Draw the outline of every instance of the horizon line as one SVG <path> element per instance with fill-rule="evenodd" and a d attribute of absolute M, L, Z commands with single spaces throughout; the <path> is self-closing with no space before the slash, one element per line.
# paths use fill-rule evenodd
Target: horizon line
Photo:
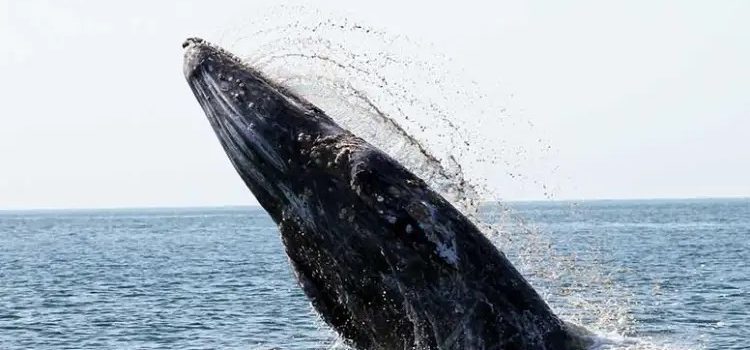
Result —
<path fill-rule="evenodd" d="M 4 208 L 0 207 L 0 212 L 21 212 L 44 211 L 104 211 L 127 210 L 145 210 L 174 209 L 178 210 L 199 209 L 219 209 L 242 208 L 253 208 L 262 209 L 261 205 L 257 203 L 247 203 L 243 204 L 218 204 L 196 205 L 139 205 L 127 206 L 77 207 L 36 207 Z M 646 197 L 638 198 L 634 197 L 622 198 L 609 198 L 605 197 L 597 198 L 555 198 L 533 199 L 502 199 L 482 201 L 481 204 L 493 203 L 497 202 L 522 204 L 527 203 L 539 203 L 592 202 L 619 201 L 686 201 L 693 200 L 697 201 L 704 200 L 750 200 L 750 196 L 738 195 L 740 196 L 708 196 L 686 197 Z"/>

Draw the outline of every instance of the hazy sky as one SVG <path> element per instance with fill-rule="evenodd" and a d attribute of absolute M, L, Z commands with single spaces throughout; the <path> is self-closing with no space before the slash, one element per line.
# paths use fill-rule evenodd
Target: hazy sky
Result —
<path fill-rule="evenodd" d="M 353 19 L 429 42 L 462 65 L 473 78 L 489 84 L 499 81 L 525 110 L 525 116 L 544 129 L 559 154 L 556 160 L 569 182 L 555 194 L 557 198 L 621 198 L 750 196 L 750 1 L 530 1 L 473 3 L 466 1 L 420 5 L 401 0 L 363 2 L 355 6 L 349 1 L 320 2 L 320 7 L 346 13 Z M 98 207 L 250 204 L 254 200 L 236 175 L 183 78 L 181 41 L 191 35 L 217 40 L 223 32 L 253 18 L 260 4 L 250 1 L 167 4 L 161 1 L 96 2 L 92 1 L 3 1 L 0 10 L 0 109 L 0 208 Z M 516 199 L 542 198 L 541 193 L 509 190 Z"/>

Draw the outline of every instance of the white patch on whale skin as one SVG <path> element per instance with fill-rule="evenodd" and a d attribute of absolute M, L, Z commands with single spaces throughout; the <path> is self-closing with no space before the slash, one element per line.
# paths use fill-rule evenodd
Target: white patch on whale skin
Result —
<path fill-rule="evenodd" d="M 354 144 L 348 145 L 350 144 L 342 144 L 335 156 L 334 160 L 336 163 L 340 163 L 343 159 L 345 162 L 345 157 L 347 157 L 353 153 L 351 152 L 354 152 L 355 145 Z"/>
<path fill-rule="evenodd" d="M 451 265 L 456 267 L 459 261 L 458 255 L 456 249 L 456 239 L 452 229 L 440 224 L 437 218 L 437 211 L 434 206 L 424 201 L 420 201 L 411 203 L 406 209 L 408 213 L 416 220 L 419 226 L 423 231 L 427 239 L 435 245 L 436 249 L 435 253 Z"/>
<path fill-rule="evenodd" d="M 284 196 L 287 200 L 288 205 L 292 210 L 296 216 L 311 228 L 316 228 L 315 221 L 311 212 L 308 198 L 304 195 L 301 196 L 296 193 L 287 187 L 283 185 L 278 185 L 279 190 Z"/>
<path fill-rule="evenodd" d="M 448 262 L 455 267 L 458 263 L 458 257 L 455 248 L 455 246 L 451 245 L 447 245 L 441 242 L 442 243 L 437 243 L 437 249 L 436 253 L 443 258 Z"/>

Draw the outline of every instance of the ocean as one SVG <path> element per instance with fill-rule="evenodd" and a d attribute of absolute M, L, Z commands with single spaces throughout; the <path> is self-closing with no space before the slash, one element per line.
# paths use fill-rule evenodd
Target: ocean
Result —
<path fill-rule="evenodd" d="M 336 345 L 335 335 L 318 319 L 293 278 L 275 225 L 261 208 L 141 209 L 0 212 L 0 349 L 271 349 L 326 349 Z M 723 349 L 748 349 L 750 336 L 750 199 L 707 199 L 703 200 L 650 200 L 506 203 L 504 207 L 515 218 L 495 240 L 560 315 L 580 315 L 575 321 L 599 330 L 604 338 L 612 339 L 612 348 Z M 493 216 L 492 211 L 483 211 L 489 220 L 503 220 L 504 215 Z"/>

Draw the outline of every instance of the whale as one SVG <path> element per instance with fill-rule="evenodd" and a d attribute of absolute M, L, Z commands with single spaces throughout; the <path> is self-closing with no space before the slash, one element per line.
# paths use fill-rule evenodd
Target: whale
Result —
<path fill-rule="evenodd" d="M 222 48 L 197 37 L 184 41 L 184 75 L 226 154 L 243 181 L 277 226 L 290 264 L 299 285 L 319 315 L 350 347 L 358 349 L 552 349 L 561 350 L 586 348 L 586 339 L 575 331 L 576 327 L 561 320 L 504 255 L 469 219 L 425 182 L 387 154 L 338 124 L 321 109 Z"/>

